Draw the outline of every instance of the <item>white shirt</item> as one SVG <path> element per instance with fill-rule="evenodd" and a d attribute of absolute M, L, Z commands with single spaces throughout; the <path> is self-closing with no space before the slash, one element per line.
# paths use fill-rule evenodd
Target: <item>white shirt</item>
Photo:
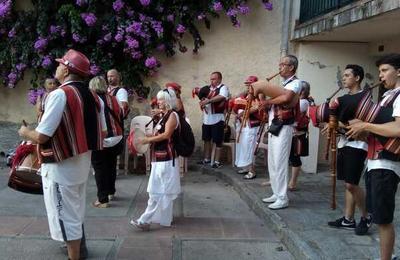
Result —
<path fill-rule="evenodd" d="M 400 162 L 393 161 L 384 159 L 378 159 L 374 160 L 368 159 L 367 164 L 367 166 L 368 170 L 377 169 L 384 169 L 391 170 L 396 173 L 400 178 Z M 395 117 L 400 117 L 400 94 L 396 99 L 393 104 L 393 111 L 392 116 Z M 384 93 L 383 98 L 380 104 L 383 104 L 387 99 L 389 94 L 394 93 L 392 92 L 400 91 L 400 87 L 395 88 Z"/>
<path fill-rule="evenodd" d="M 41 175 L 50 179 L 60 184 L 67 185 L 74 185 L 86 182 L 90 170 L 91 158 L 91 151 L 72 157 L 57 163 L 43 163 L 41 166 Z M 67 99 L 64 91 L 60 89 L 53 90 L 55 91 L 50 92 L 45 102 L 45 110 L 41 120 L 37 126 L 36 131 L 47 136 L 51 137 L 53 136 L 61 121 L 66 104 Z M 100 102 L 102 105 L 101 120 L 102 128 L 105 129 L 104 107 L 104 103 Z M 72 82 L 70 80 L 59 87 L 61 87 Z"/>
<path fill-rule="evenodd" d="M 120 88 L 115 95 L 118 102 L 120 106 L 122 106 L 122 102 L 128 102 L 128 92 L 122 87 L 120 87 Z M 108 93 L 113 94 L 114 89 L 118 87 L 109 87 Z"/>
<path fill-rule="evenodd" d="M 218 113 L 212 114 L 211 111 L 212 106 L 211 103 L 205 106 L 203 113 L 203 124 L 208 125 L 213 125 L 221 121 L 223 121 L 225 120 L 224 115 L 224 113 Z M 216 89 L 219 88 L 220 88 L 218 96 L 219 95 L 225 97 L 225 99 L 226 101 L 229 97 L 229 91 L 228 87 L 222 84 L 221 84 L 214 88 L 210 88 L 211 91 Z"/>
<path fill-rule="evenodd" d="M 295 94 L 299 94 L 300 93 L 302 89 L 301 84 L 301 80 L 297 79 L 292 79 L 296 76 L 294 75 L 289 78 L 283 81 L 284 90 L 285 89 L 290 90 L 294 92 Z M 272 105 L 270 110 L 269 111 L 269 123 L 270 125 L 274 117 L 274 105 Z M 292 82 L 289 82 L 290 81 Z"/>

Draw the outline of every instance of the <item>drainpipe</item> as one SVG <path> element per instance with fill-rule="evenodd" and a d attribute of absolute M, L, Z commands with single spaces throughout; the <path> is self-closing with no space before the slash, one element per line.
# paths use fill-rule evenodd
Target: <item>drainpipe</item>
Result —
<path fill-rule="evenodd" d="M 282 57 L 288 54 L 289 46 L 290 25 L 291 8 L 292 4 L 292 0 L 283 0 L 282 13 L 282 22 L 281 39 L 280 56 Z"/>

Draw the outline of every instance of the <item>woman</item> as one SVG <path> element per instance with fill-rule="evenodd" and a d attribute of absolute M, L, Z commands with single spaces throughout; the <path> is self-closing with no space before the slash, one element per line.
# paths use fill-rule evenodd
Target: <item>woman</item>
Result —
<path fill-rule="evenodd" d="M 107 129 L 107 134 L 103 142 L 104 150 L 94 151 L 92 153 L 92 165 L 95 171 L 95 179 L 98 190 L 97 195 L 98 199 L 91 205 L 97 208 L 107 208 L 108 206 L 109 200 L 113 199 L 116 189 L 115 190 L 116 172 L 117 156 L 121 153 L 123 148 L 122 131 L 122 110 L 119 105 L 117 99 L 113 96 L 107 94 L 107 84 L 104 78 L 100 76 L 96 76 L 89 83 L 89 88 L 99 96 L 104 103 L 104 112 Z"/>
<path fill-rule="evenodd" d="M 177 113 L 172 109 L 176 109 L 176 97 L 175 92 L 167 88 L 158 92 L 157 97 L 157 103 L 163 117 L 158 121 L 154 128 L 154 135 L 150 137 L 146 137 L 139 141 L 142 145 L 150 143 L 151 154 L 152 160 L 150 177 L 147 189 L 149 196 L 147 208 L 143 214 L 136 220 L 131 220 L 129 224 L 146 231 L 150 229 L 150 223 L 158 223 L 163 226 L 170 226 L 173 218 L 173 202 L 181 191 L 179 171 L 179 161 L 174 150 L 172 136 L 175 130 L 179 125 L 179 118 Z"/>
<path fill-rule="evenodd" d="M 235 165 L 241 169 L 236 173 L 241 174 L 245 174 L 242 179 L 248 180 L 256 178 L 256 174 L 254 166 L 254 154 L 257 141 L 257 135 L 260 127 L 262 114 L 258 111 L 258 103 L 263 100 L 264 100 L 264 96 L 260 93 L 259 97 L 252 101 L 247 120 L 245 125 L 241 126 L 243 122 L 244 110 L 238 110 L 237 117 L 236 131 L 237 139 L 241 128 L 240 136 L 240 140 L 236 144 Z M 246 79 L 245 84 L 247 85 L 258 81 L 258 78 L 255 76 L 250 76 Z M 245 101 L 243 97 L 242 102 Z"/>

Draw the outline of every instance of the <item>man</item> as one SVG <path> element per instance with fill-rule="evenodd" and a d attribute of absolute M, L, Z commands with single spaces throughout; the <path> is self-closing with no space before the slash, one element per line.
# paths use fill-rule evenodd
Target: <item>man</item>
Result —
<path fill-rule="evenodd" d="M 310 96 L 310 85 L 307 81 L 302 81 L 302 89 L 300 94 L 299 107 L 299 116 L 297 117 L 295 130 L 294 135 L 292 141 L 291 149 L 289 159 L 289 163 L 292 167 L 292 174 L 288 186 L 288 191 L 297 191 L 297 180 L 301 170 L 302 162 L 300 157 L 308 156 L 309 152 L 308 131 L 309 118 L 307 115 L 309 105 L 313 103 L 313 99 Z"/>
<path fill-rule="evenodd" d="M 224 129 L 225 103 L 229 97 L 229 88 L 222 83 L 222 74 L 219 72 L 212 72 L 210 78 L 209 93 L 207 97 L 200 101 L 200 105 L 203 109 L 202 139 L 204 142 L 204 159 L 198 163 L 204 165 L 205 165 L 211 162 L 211 155 L 213 143 L 217 146 L 216 147 L 214 162 L 211 168 L 218 168 L 222 167 L 220 160 L 221 149 L 224 137 Z"/>
<path fill-rule="evenodd" d="M 363 172 L 364 164 L 367 154 L 367 143 L 363 141 L 355 140 L 350 139 L 343 135 L 339 136 L 337 159 L 337 180 L 343 180 L 345 185 L 345 209 L 344 216 L 334 221 L 327 222 L 329 226 L 339 228 L 353 229 L 357 235 L 366 235 L 371 224 L 371 218 L 368 216 L 365 203 L 365 195 L 363 189 L 358 185 Z M 345 68 L 342 78 L 343 86 L 349 90 L 349 93 L 337 99 L 330 104 L 331 108 L 337 111 L 344 110 L 346 105 L 344 101 L 347 98 L 351 98 L 352 95 L 362 92 L 361 83 L 364 77 L 364 71 L 362 67 L 358 65 L 349 64 Z M 355 209 L 356 205 L 359 209 L 361 214 L 361 218 L 359 223 L 356 228 L 356 222 L 354 218 Z M 343 119 L 339 112 L 338 120 L 342 126 L 348 123 Z"/>
<path fill-rule="evenodd" d="M 283 79 L 283 89 L 278 89 L 279 93 L 275 98 L 267 99 L 261 108 L 269 107 L 268 157 L 268 168 L 273 195 L 262 200 L 264 203 L 272 203 L 268 207 L 274 210 L 285 208 L 289 206 L 289 200 L 287 194 L 287 188 L 289 169 L 289 157 L 293 133 L 293 125 L 295 121 L 295 108 L 301 89 L 301 81 L 295 75 L 298 65 L 298 61 L 296 57 L 292 55 L 282 57 L 279 66 L 279 74 Z M 270 84 L 264 81 L 260 81 L 252 84 L 255 96 L 260 92 L 264 93 L 266 97 L 272 95 L 268 91 Z"/>
<path fill-rule="evenodd" d="M 391 112 L 392 120 L 386 123 L 378 124 L 358 121 L 351 124 L 347 133 L 348 137 L 352 137 L 357 138 L 360 134 L 367 133 L 371 133 L 368 139 L 367 182 L 367 195 L 370 208 L 369 209 L 372 213 L 372 221 L 378 225 L 380 241 L 380 252 L 382 260 L 387 260 L 392 259 L 395 239 L 395 231 L 393 223 L 395 203 L 395 196 L 400 178 L 400 162 L 399 155 L 391 152 L 384 148 L 382 143 L 378 139 L 382 137 L 400 138 L 400 54 L 390 54 L 378 60 L 376 63 L 379 69 L 379 77 L 387 91 L 384 95 L 380 105 Z"/>
<path fill-rule="evenodd" d="M 104 116 L 102 112 L 102 105 L 97 102 L 97 98 L 90 91 L 83 80 L 90 74 L 90 63 L 86 56 L 76 50 L 70 50 L 60 59 L 55 59 L 59 63 L 54 77 L 61 83 L 60 87 L 49 94 L 45 102 L 43 115 L 36 129 L 32 130 L 24 126 L 20 127 L 19 134 L 23 138 L 39 143 L 39 153 L 42 162 L 41 170 L 44 198 L 51 236 L 54 240 L 66 242 L 69 258 L 74 260 L 87 257 L 87 251 L 84 241 L 84 235 L 83 224 L 85 212 L 86 190 L 86 183 L 90 169 L 91 150 L 97 150 L 102 148 L 102 130 L 105 125 Z"/>
<path fill-rule="evenodd" d="M 121 77 L 119 72 L 115 69 L 112 69 L 107 72 L 107 78 L 109 86 L 108 89 L 108 94 L 109 94 L 116 97 L 118 101 L 118 102 L 123 110 L 124 114 L 124 118 L 126 118 L 129 112 L 128 94 L 125 88 L 124 88 L 120 85 L 121 83 Z"/>
<path fill-rule="evenodd" d="M 124 136 L 122 146 L 125 146 L 126 138 L 124 127 L 124 122 L 128 115 L 130 111 L 128 100 L 128 93 L 125 88 L 121 87 L 121 75 L 116 69 L 112 69 L 107 72 L 107 77 L 108 85 L 107 93 L 112 96 L 115 96 L 123 112 L 123 120 L 122 124 L 123 128 L 122 130 Z M 122 148 L 122 153 L 123 154 L 119 153 L 119 168 L 123 170 L 124 166 L 126 170 L 128 165 L 123 165 L 125 161 L 120 158 L 124 158 L 126 150 Z M 112 177 L 113 182 L 112 189 L 115 191 L 116 170 Z M 115 193 L 108 195 L 109 200 L 114 200 Z"/>

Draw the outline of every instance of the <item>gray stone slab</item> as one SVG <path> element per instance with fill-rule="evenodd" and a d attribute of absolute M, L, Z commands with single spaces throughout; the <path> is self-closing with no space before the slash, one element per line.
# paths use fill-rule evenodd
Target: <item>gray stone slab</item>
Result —
<path fill-rule="evenodd" d="M 37 260 L 48 260 L 65 259 L 67 258 L 64 252 L 60 248 L 61 243 L 48 239 L 14 237 L 6 238 L 2 237 L 0 240 L 0 259 L 9 260 L 20 260 L 24 259 Z M 115 258 L 114 245 L 115 241 L 111 240 L 87 240 L 87 244 L 89 252 L 89 259 L 111 259 Z"/>
<path fill-rule="evenodd" d="M 281 260 L 286 259 L 293 259 L 289 252 L 284 247 L 281 243 L 276 243 L 259 240 L 189 240 L 183 239 L 180 241 L 175 241 L 175 243 L 180 243 L 180 250 L 173 250 L 177 255 L 173 255 L 173 259 L 197 260 L 210 259 L 228 260 L 235 259 L 247 259 L 252 260 L 277 259 Z"/>

